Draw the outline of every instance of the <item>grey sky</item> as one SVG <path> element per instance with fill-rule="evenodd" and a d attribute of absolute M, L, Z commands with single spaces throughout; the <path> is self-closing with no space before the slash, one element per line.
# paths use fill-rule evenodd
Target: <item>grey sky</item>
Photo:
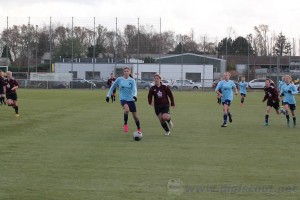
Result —
<path fill-rule="evenodd" d="M 111 27 L 115 26 L 113 22 L 116 17 L 123 23 L 137 24 L 137 18 L 140 18 L 140 24 L 144 23 L 152 25 L 159 29 L 159 18 L 162 18 L 162 31 L 172 30 L 179 34 L 189 34 L 192 28 L 196 36 L 200 37 L 205 35 L 212 38 L 216 36 L 219 40 L 229 34 L 229 27 L 233 28 L 237 35 L 245 36 L 250 33 L 254 33 L 253 27 L 262 24 L 269 25 L 270 30 L 269 34 L 275 33 L 277 35 L 282 31 L 287 37 L 292 38 L 299 39 L 300 35 L 297 21 L 300 17 L 300 2 L 296 0 L 208 0 L 126 0 L 91 0 L 87 1 L 77 0 L 52 0 L 48 2 L 37 0 L 29 0 L 25 1 L 17 0 L 0 0 L 1 5 L 0 10 L 0 28 L 6 27 L 6 17 L 9 16 L 9 25 L 18 22 L 27 23 L 29 15 L 31 24 L 38 24 L 42 21 L 47 21 L 51 16 L 55 22 L 63 21 L 62 23 L 68 22 L 71 23 L 70 18 L 74 17 L 80 25 L 90 24 L 94 16 L 97 20 L 105 22 L 108 21 Z"/>

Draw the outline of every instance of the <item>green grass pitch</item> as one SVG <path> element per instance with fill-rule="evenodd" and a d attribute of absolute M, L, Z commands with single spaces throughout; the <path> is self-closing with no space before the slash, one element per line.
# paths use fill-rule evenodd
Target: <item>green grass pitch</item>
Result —
<path fill-rule="evenodd" d="M 215 92 L 174 91 L 176 108 L 171 110 L 174 127 L 169 137 L 165 136 L 152 107 L 147 104 L 147 90 L 139 90 L 137 107 L 144 138 L 139 142 L 133 141 L 132 134 L 136 129 L 131 114 L 129 118 L 129 134 L 122 133 L 123 114 L 119 103 L 105 103 L 106 90 L 35 90 L 19 89 L 18 93 L 20 109 L 20 117 L 15 117 L 13 109 L 6 106 L 0 106 L 0 199 L 42 200 L 87 200 L 92 199 L 115 200 L 120 199 L 124 200 L 141 199 L 158 200 L 173 199 L 179 200 L 202 199 L 223 199 L 263 200 L 267 199 L 278 200 L 297 200 L 300 195 L 300 144 L 300 125 L 296 128 L 287 128 L 285 118 L 272 111 L 269 121 L 270 127 L 263 127 L 265 108 L 266 104 L 262 102 L 263 92 L 248 92 L 244 107 L 239 107 L 239 96 L 235 96 L 231 109 L 233 116 L 233 123 L 222 129 L 222 107 L 216 103 L 216 96 Z M 300 115 L 299 110 L 295 110 L 300 120 Z"/>

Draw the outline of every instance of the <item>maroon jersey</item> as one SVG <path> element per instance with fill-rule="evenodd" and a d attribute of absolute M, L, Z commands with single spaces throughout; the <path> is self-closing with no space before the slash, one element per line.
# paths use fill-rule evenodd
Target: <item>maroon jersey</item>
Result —
<path fill-rule="evenodd" d="M 169 100 L 169 98 L 171 102 L 171 106 L 175 106 L 174 99 L 173 95 L 170 89 L 166 85 L 162 85 L 159 87 L 158 87 L 155 85 L 151 87 L 148 94 L 148 103 L 151 104 L 152 102 L 152 98 L 154 95 L 154 106 L 159 106 L 170 105 Z"/>
<path fill-rule="evenodd" d="M 107 84 L 110 88 L 111 86 L 114 82 L 115 82 L 116 78 L 110 78 L 109 80 L 108 78 Z"/>
<path fill-rule="evenodd" d="M 268 101 L 275 102 L 280 102 L 278 95 L 278 93 L 277 89 L 273 86 L 271 84 L 271 86 L 267 88 L 268 87 L 264 87 L 265 95 L 263 99 L 263 101 L 264 101 L 268 99 Z"/>
<path fill-rule="evenodd" d="M 16 86 L 19 86 L 18 82 L 13 78 L 9 79 L 10 80 L 6 79 L 5 81 L 6 91 L 7 94 L 13 93 L 16 93 L 16 90 L 13 90 L 12 92 L 12 88 Z"/>

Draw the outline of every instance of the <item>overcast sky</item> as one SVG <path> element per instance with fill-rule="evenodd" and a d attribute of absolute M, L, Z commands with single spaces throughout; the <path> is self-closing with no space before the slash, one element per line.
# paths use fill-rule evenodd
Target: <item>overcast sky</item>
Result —
<path fill-rule="evenodd" d="M 229 34 L 231 26 L 238 36 L 245 36 L 250 33 L 254 33 L 253 27 L 262 24 L 269 25 L 270 30 L 269 34 L 274 33 L 278 34 L 282 31 L 287 37 L 292 38 L 299 39 L 300 35 L 299 18 L 300 20 L 300 0 L 294 0 L 204 0 L 119 0 L 53 0 L 49 1 L 33 0 L 0 0 L 1 5 L 0 10 L 0 29 L 6 26 L 6 17 L 9 16 L 9 24 L 15 24 L 19 22 L 27 24 L 29 15 L 31 24 L 39 24 L 43 22 L 48 22 L 51 16 L 54 22 L 61 22 L 65 24 L 65 20 L 71 22 L 71 17 L 83 27 L 86 23 L 93 27 L 93 18 L 95 17 L 97 22 L 102 21 L 109 22 L 111 28 L 115 26 L 114 19 L 118 18 L 119 23 L 137 24 L 137 18 L 140 18 L 140 23 L 152 25 L 159 31 L 159 20 L 161 17 L 162 23 L 162 31 L 172 30 L 179 34 L 189 34 L 192 28 L 196 37 L 201 37 L 205 35 L 212 38 L 216 36 L 219 40 Z"/>

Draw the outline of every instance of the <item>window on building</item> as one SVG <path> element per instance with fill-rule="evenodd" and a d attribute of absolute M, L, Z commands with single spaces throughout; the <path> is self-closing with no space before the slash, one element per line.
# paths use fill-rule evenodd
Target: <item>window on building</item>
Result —
<path fill-rule="evenodd" d="M 88 80 L 100 80 L 100 72 L 98 71 L 86 71 L 85 74 L 85 79 Z"/>
<path fill-rule="evenodd" d="M 141 79 L 147 81 L 153 81 L 153 76 L 157 73 L 155 72 L 142 72 L 141 75 Z"/>
<path fill-rule="evenodd" d="M 192 80 L 194 82 L 201 82 L 201 73 L 186 73 L 186 79 Z"/>
<path fill-rule="evenodd" d="M 72 78 L 75 79 L 73 78 L 78 78 L 77 75 L 77 71 L 70 71 L 68 72 L 72 74 Z"/>

